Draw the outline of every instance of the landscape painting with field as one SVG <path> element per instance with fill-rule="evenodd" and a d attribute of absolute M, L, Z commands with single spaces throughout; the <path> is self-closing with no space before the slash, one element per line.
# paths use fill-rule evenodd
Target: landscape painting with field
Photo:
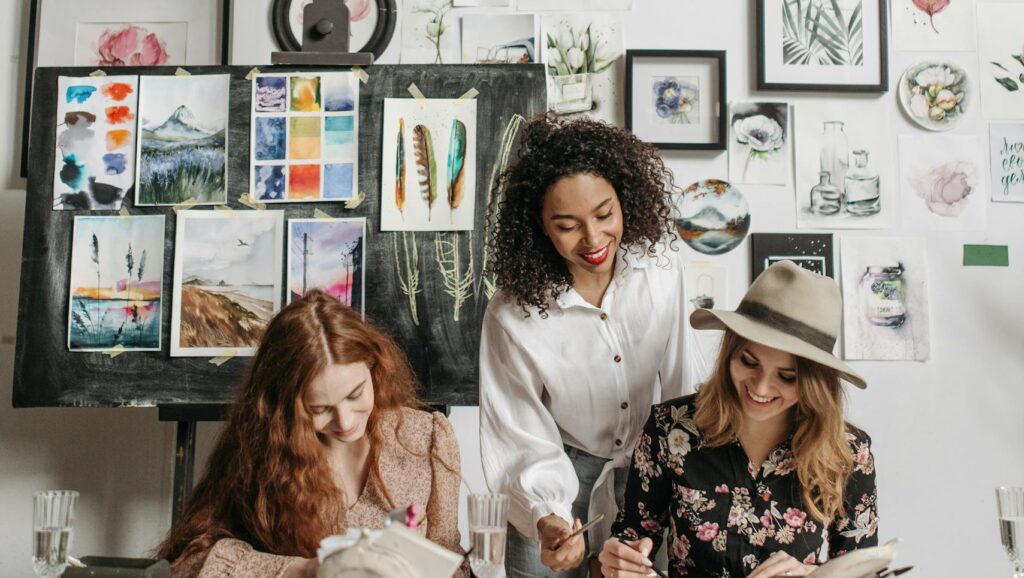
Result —
<path fill-rule="evenodd" d="M 268 322 L 280 307 L 281 248 L 283 236 L 283 213 L 276 211 L 232 212 L 210 211 L 184 211 L 179 214 L 177 226 L 174 277 L 174 299 L 171 328 L 171 356 L 253 355 Z"/>
<path fill-rule="evenodd" d="M 72 351 L 102 351 L 118 348 L 139 351 L 152 351 L 161 349 L 161 301 L 164 237 L 164 215 L 145 216 L 81 216 L 75 218 L 72 246 L 72 258 L 69 293 L 68 348 Z"/>
<path fill-rule="evenodd" d="M 141 76 L 140 81 L 139 128 L 136 187 L 136 205 L 176 205 L 193 199 L 198 204 L 224 204 L 227 199 L 226 161 L 228 152 L 227 129 L 230 75 L 195 75 L 186 77 L 172 76 Z"/>

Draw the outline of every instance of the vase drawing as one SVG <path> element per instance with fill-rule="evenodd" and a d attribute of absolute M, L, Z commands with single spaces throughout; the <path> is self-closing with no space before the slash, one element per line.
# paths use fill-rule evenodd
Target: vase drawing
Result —
<path fill-rule="evenodd" d="M 853 151 L 854 161 L 854 167 L 847 172 L 845 179 L 845 191 L 846 211 L 852 215 L 859 216 L 873 215 L 880 211 L 880 180 L 877 171 L 868 165 L 868 151 L 859 149 Z"/>
<path fill-rule="evenodd" d="M 830 183 L 839 190 L 840 194 L 844 194 L 845 178 L 849 164 L 849 157 L 847 137 L 844 130 L 844 123 L 840 121 L 825 121 L 823 128 L 823 136 L 820 154 L 820 170 L 829 173 Z"/>

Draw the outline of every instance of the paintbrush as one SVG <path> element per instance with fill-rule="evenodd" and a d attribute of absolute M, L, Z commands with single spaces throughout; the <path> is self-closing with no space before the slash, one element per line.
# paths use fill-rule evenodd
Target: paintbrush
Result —
<path fill-rule="evenodd" d="M 662 578 L 669 578 L 669 576 L 663 571 L 653 566 L 649 569 L 659 577 Z M 632 545 L 628 544 L 626 541 L 619 537 L 615 537 L 619 542 L 632 548 Z"/>
<path fill-rule="evenodd" d="M 594 518 L 556 543 L 551 549 L 554 550 L 558 550 L 562 544 L 574 537 L 581 534 L 599 522 L 604 518 L 604 514 L 600 513 Z"/>

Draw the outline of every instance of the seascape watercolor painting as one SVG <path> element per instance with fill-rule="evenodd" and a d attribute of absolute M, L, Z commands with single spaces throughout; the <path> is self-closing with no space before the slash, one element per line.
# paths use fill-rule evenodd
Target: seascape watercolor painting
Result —
<path fill-rule="evenodd" d="M 68 349 L 72 351 L 105 351 L 117 347 L 133 351 L 157 351 L 161 349 L 161 327 L 164 233 L 165 216 L 161 215 L 140 216 L 75 216 L 72 242 L 69 290 Z"/>
<path fill-rule="evenodd" d="M 729 182 L 749 184 L 788 185 L 792 138 L 789 126 L 789 105 L 782 102 L 735 102 L 730 104 L 729 121 Z"/>
<path fill-rule="evenodd" d="M 460 101 L 455 99 L 426 99 L 423 108 L 416 99 L 397 99 L 387 98 L 384 102 L 383 128 L 380 230 L 385 231 L 452 231 L 473 229 L 476 199 L 477 101 L 473 99 Z"/>
<path fill-rule="evenodd" d="M 186 64 L 188 22 L 105 23 L 79 22 L 76 27 L 74 66 L 173 66 Z"/>
<path fill-rule="evenodd" d="M 191 211 L 182 211 L 177 218 L 171 332 L 171 356 L 254 355 L 265 326 L 281 306 L 281 254 L 284 220 L 282 211 Z"/>
<path fill-rule="evenodd" d="M 138 78 L 134 76 L 68 77 L 60 76 L 58 80 L 57 96 L 56 150 L 53 183 L 53 208 L 59 210 L 119 210 L 125 196 L 130 193 L 135 181 L 135 150 L 138 91 Z"/>
<path fill-rule="evenodd" d="M 880 360 L 925 361 L 930 357 L 930 325 L 928 305 L 928 275 L 924 241 L 919 238 L 844 237 L 841 242 L 841 273 L 843 296 L 844 358 L 848 360 Z"/>
<path fill-rule="evenodd" d="M 727 182 L 715 179 L 707 179 L 692 184 L 683 190 L 682 194 L 676 201 L 679 212 L 679 216 L 676 221 L 677 232 L 686 244 L 697 251 L 709 255 L 719 255 L 729 252 L 741 243 L 749 231 L 751 219 L 747 202 L 740 191 Z"/>
<path fill-rule="evenodd" d="M 287 252 L 288 258 L 287 302 L 303 297 L 310 289 L 320 289 L 352 308 L 362 313 L 364 309 L 365 244 L 366 218 L 341 218 L 333 219 L 289 219 Z"/>
<path fill-rule="evenodd" d="M 139 135 L 137 151 L 136 205 L 176 205 L 192 199 L 198 204 L 222 204 L 227 202 L 228 109 L 230 75 L 165 76 L 140 76 L 139 121 Z"/>
<path fill-rule="evenodd" d="M 353 199 L 358 191 L 358 147 L 359 81 L 354 72 L 326 72 L 318 74 L 298 73 L 257 74 L 252 80 L 250 159 L 251 190 L 257 201 L 269 203 L 343 201 Z"/>
<path fill-rule="evenodd" d="M 978 136 L 935 136 L 899 135 L 899 149 L 901 209 L 903 230 L 984 230 L 986 222 L 986 210 L 989 198 L 986 189 L 986 176 L 982 156 L 983 144 Z"/>

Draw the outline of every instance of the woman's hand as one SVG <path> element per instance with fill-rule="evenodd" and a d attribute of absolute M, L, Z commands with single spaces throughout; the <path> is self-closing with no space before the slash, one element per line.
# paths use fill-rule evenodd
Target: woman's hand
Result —
<path fill-rule="evenodd" d="M 293 562 L 286 569 L 281 578 L 316 578 L 318 567 L 318 558 L 311 558 Z"/>
<path fill-rule="evenodd" d="M 582 527 L 580 520 L 577 518 L 571 528 L 563 519 L 554 514 L 550 514 L 538 520 L 537 525 L 541 549 L 541 562 L 554 571 L 560 571 L 578 567 L 582 562 L 585 556 L 585 544 L 583 533 L 566 540 L 568 535 Z"/>
<path fill-rule="evenodd" d="M 653 545 L 651 538 L 643 538 L 637 541 L 625 543 L 613 537 L 605 541 L 598 558 L 601 564 L 602 575 L 607 578 L 645 577 L 652 575 L 652 564 L 649 558 Z"/>
<path fill-rule="evenodd" d="M 748 575 L 748 578 L 762 578 L 785 577 L 806 576 L 812 573 L 818 567 L 811 565 L 807 565 L 803 564 L 785 552 L 781 551 L 776 551 L 759 565 L 752 573 Z"/>

